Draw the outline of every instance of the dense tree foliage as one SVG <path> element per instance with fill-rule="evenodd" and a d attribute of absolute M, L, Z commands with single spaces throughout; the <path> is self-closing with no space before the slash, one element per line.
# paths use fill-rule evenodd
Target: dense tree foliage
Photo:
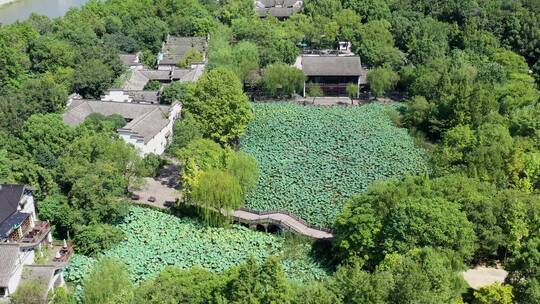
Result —
<path fill-rule="evenodd" d="M 183 101 L 183 110 L 191 114 L 196 119 L 200 121 L 203 128 L 203 135 L 222 143 L 227 143 L 234 140 L 244 133 L 247 125 L 252 116 L 248 103 L 247 97 L 242 90 L 242 86 L 239 80 L 233 72 L 224 68 L 216 68 L 204 74 L 198 81 L 192 95 L 191 95 Z"/>
<path fill-rule="evenodd" d="M 203 269 L 196 268 L 192 268 L 188 270 L 180 270 L 172 267 L 164 270 L 154 279 L 145 282 L 138 287 L 135 294 L 135 299 L 134 303 L 154 304 L 171 303 L 173 302 L 190 304 L 211 303 L 217 299 L 219 295 L 219 291 L 224 288 L 226 281 L 222 276 L 215 274 Z"/>
<path fill-rule="evenodd" d="M 261 82 L 262 86 L 269 96 L 280 96 L 291 97 L 294 93 L 298 94 L 302 91 L 304 83 L 306 79 L 305 75 L 298 69 L 279 63 L 281 64 L 273 64 L 268 66 L 264 71 L 262 75 Z"/>
<path fill-rule="evenodd" d="M 236 152 L 228 147 L 222 148 L 219 144 L 207 139 L 194 139 L 184 147 L 173 152 L 182 164 L 181 175 L 185 203 L 196 204 L 205 221 L 215 224 L 222 223 L 221 211 L 228 213 L 242 206 L 247 196 L 254 188 L 259 178 L 258 164 L 253 158 L 242 152 Z"/>
<path fill-rule="evenodd" d="M 474 253 L 477 260 L 490 259 L 498 256 L 502 258 L 510 252 L 515 253 L 523 246 L 523 237 L 533 233 L 537 225 L 533 219 L 540 210 L 538 197 L 511 190 L 498 190 L 491 184 L 460 176 L 448 176 L 432 180 L 424 178 L 407 178 L 400 182 L 389 182 L 375 185 L 366 193 L 352 200 L 349 205 L 338 219 L 336 224 L 337 232 L 336 246 L 348 257 L 355 257 L 368 261 L 388 252 L 404 252 L 411 248 L 400 249 L 401 245 L 417 247 L 428 246 L 454 250 L 466 257 Z M 504 210 L 513 210 L 511 215 Z M 450 241 L 445 246 L 443 240 Z M 437 212 L 442 212 L 438 217 Z"/>

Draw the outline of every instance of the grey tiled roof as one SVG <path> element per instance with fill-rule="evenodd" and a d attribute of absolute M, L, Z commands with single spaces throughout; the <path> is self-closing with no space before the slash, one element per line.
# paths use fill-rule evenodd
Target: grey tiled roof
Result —
<path fill-rule="evenodd" d="M 92 100 L 73 100 L 63 117 L 64 122 L 69 125 L 74 126 L 81 124 L 91 113 L 99 113 L 106 116 L 117 114 L 130 121 L 122 128 L 117 131 L 129 131 L 138 134 L 142 140 L 146 143 L 164 128 L 168 123 L 168 114 L 171 106 L 161 105 L 120 102 L 112 102 Z"/>
<path fill-rule="evenodd" d="M 17 211 L 20 201 L 24 193 L 25 185 L 1 184 L 0 187 L 0 223 L 1 223 Z"/>
<path fill-rule="evenodd" d="M 171 77 L 171 72 L 166 70 L 133 70 L 131 73 L 130 78 L 122 85 L 122 89 L 132 91 L 139 91 L 143 90 L 146 84 L 151 80 L 165 81 L 169 81 Z"/>
<path fill-rule="evenodd" d="M 302 69 L 305 75 L 310 76 L 360 76 L 364 74 L 362 66 L 361 67 L 360 57 L 356 56 L 302 56 Z"/>
<path fill-rule="evenodd" d="M 169 36 L 167 40 L 162 47 L 161 53 L 163 57 L 159 60 L 158 64 L 174 65 L 184 57 L 185 53 L 191 49 L 195 49 L 199 52 L 203 54 L 206 52 L 207 43 L 207 39 L 204 37 L 181 37 Z"/>
<path fill-rule="evenodd" d="M 23 271 L 21 283 L 27 282 L 31 282 L 39 284 L 41 293 L 40 295 L 44 302 L 46 301 L 48 292 L 48 286 L 50 285 L 51 281 L 54 277 L 54 273 L 57 268 L 53 265 L 25 265 Z"/>
<path fill-rule="evenodd" d="M 56 269 L 55 265 L 25 265 L 23 273 L 23 278 L 21 279 L 30 281 L 43 283 L 48 284 L 53 277 Z"/>
<path fill-rule="evenodd" d="M 281 17 L 288 17 L 295 13 L 300 12 L 302 7 L 302 1 L 292 0 L 258 0 L 255 5 L 257 13 L 262 17 L 269 15 L 280 18 Z"/>
<path fill-rule="evenodd" d="M 137 54 L 119 54 L 120 61 L 127 67 L 128 67 L 136 65 L 140 65 L 140 63 L 136 62 L 137 56 Z"/>
<path fill-rule="evenodd" d="M 158 103 L 159 97 L 159 91 L 142 91 L 136 90 L 138 91 L 126 91 L 126 92 L 133 100 L 133 102 L 139 102 L 154 103 Z"/>
<path fill-rule="evenodd" d="M 30 215 L 29 213 L 25 213 L 19 212 L 17 211 L 10 216 L 2 222 L 0 222 L 0 241 L 7 239 L 9 235 L 23 223 Z"/>
<path fill-rule="evenodd" d="M 146 76 L 149 80 L 155 80 L 166 81 L 170 80 L 170 76 L 171 72 L 167 70 L 140 70 L 139 72 Z"/>
<path fill-rule="evenodd" d="M 19 250 L 19 245 L 10 243 L 0 243 L 0 287 L 7 287 L 9 280 L 18 260 Z"/>
<path fill-rule="evenodd" d="M 188 82 L 192 82 L 197 81 L 202 74 L 203 74 L 205 67 L 205 66 L 201 64 L 199 65 L 195 65 L 194 68 L 186 69 L 175 68 L 172 73 L 171 77 L 173 81 Z"/>
<path fill-rule="evenodd" d="M 141 71 L 136 70 L 131 72 L 129 79 L 123 84 L 121 88 L 125 90 L 142 90 L 149 81 L 148 76 L 147 78 L 145 74 L 141 73 Z"/>

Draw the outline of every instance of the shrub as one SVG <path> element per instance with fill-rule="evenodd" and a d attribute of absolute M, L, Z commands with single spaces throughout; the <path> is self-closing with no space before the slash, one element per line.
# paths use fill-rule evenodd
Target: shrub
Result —
<path fill-rule="evenodd" d="M 46 295 L 46 284 L 41 281 L 27 281 L 21 283 L 17 288 L 15 292 L 11 297 L 11 304 L 47 304 Z"/>
<path fill-rule="evenodd" d="M 308 85 L 307 95 L 310 97 L 320 97 L 324 96 L 324 93 L 322 89 L 319 84 L 313 83 Z"/>
<path fill-rule="evenodd" d="M 77 250 L 80 253 L 91 256 L 95 256 L 109 249 L 114 245 L 123 240 L 125 237 L 124 233 L 113 226 L 106 224 L 95 224 L 91 225 L 78 227 L 75 236 L 73 240 Z"/>

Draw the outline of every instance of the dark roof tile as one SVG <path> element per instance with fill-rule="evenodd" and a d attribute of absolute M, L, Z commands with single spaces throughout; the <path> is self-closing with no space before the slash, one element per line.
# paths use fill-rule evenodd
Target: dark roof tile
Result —
<path fill-rule="evenodd" d="M 0 186 L 0 224 L 4 221 L 18 210 L 19 203 L 24 193 L 25 187 L 24 185 L 2 184 Z"/>

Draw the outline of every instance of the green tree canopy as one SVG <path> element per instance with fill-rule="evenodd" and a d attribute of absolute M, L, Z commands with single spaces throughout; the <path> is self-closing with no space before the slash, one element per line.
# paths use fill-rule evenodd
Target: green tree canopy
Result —
<path fill-rule="evenodd" d="M 105 64 L 100 60 L 94 59 L 85 62 L 75 68 L 73 79 L 73 89 L 84 97 L 87 98 L 99 98 L 111 84 L 113 80 L 113 72 L 110 67 Z"/>
<path fill-rule="evenodd" d="M 204 135 L 222 143 L 226 143 L 236 139 L 244 133 L 247 125 L 252 116 L 246 95 L 242 92 L 242 86 L 239 80 L 232 71 L 222 68 L 216 68 L 205 73 L 198 81 L 193 94 L 184 100 L 183 105 L 185 110 L 190 113 L 205 126 Z"/>
<path fill-rule="evenodd" d="M 84 289 L 82 297 L 85 304 L 129 304 L 133 299 L 133 284 L 128 275 L 125 265 L 118 261 L 110 258 L 104 258 L 99 261 L 92 273 L 84 280 L 83 285 Z"/>
<path fill-rule="evenodd" d="M 482 304 L 509 304 L 513 303 L 512 285 L 503 285 L 499 283 L 483 287 L 474 292 L 475 303 Z"/>
<path fill-rule="evenodd" d="M 206 270 L 198 268 L 191 268 L 187 270 L 182 270 L 177 268 L 167 267 L 156 278 L 146 281 L 138 287 L 135 294 L 134 303 L 147 304 L 178 303 L 194 304 L 209 303 L 213 303 L 220 294 L 226 282 L 224 277 Z"/>
<path fill-rule="evenodd" d="M 266 260 L 261 266 L 253 259 L 248 260 L 247 263 L 240 266 L 237 271 L 231 274 L 226 289 L 225 297 L 232 303 L 260 303 L 264 304 L 277 303 L 290 303 L 292 296 L 292 291 L 290 286 L 287 282 L 283 268 L 277 258 L 271 257 Z"/>
<path fill-rule="evenodd" d="M 376 68 L 368 72 L 367 79 L 372 92 L 375 97 L 379 97 L 383 95 L 387 92 L 393 89 L 397 83 L 399 79 L 399 75 L 391 69 L 387 68 Z"/>
<path fill-rule="evenodd" d="M 190 193 L 191 201 L 199 207 L 204 219 L 210 223 L 219 223 L 222 209 L 228 213 L 242 206 L 244 200 L 242 196 L 242 189 L 238 179 L 234 176 L 224 171 L 217 169 L 209 169 L 201 174 L 197 182 L 193 187 Z"/>
<path fill-rule="evenodd" d="M 193 92 L 194 86 L 189 83 L 174 82 L 164 88 L 160 95 L 160 104 L 171 104 L 176 101 L 180 101 L 182 102 L 186 99 L 188 99 L 189 95 Z"/>
<path fill-rule="evenodd" d="M 254 190 L 257 184 L 259 177 L 259 170 L 257 161 L 246 153 L 240 151 L 232 154 L 227 162 L 227 171 L 233 176 L 237 178 L 242 190 L 242 194 L 244 198 L 252 191 Z"/>
<path fill-rule="evenodd" d="M 263 71 L 261 83 L 268 95 L 275 96 L 283 96 L 290 97 L 292 94 L 301 92 L 306 78 L 302 71 L 296 68 L 288 66 L 284 64 L 272 64 Z"/>

